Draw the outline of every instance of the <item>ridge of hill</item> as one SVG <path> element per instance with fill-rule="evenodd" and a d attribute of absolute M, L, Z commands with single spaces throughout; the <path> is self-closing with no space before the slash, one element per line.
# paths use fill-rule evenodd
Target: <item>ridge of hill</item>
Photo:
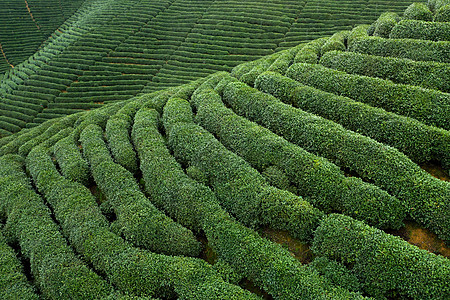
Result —
<path fill-rule="evenodd" d="M 450 182 L 434 177 L 418 165 L 431 162 L 440 165 L 447 173 L 450 168 L 449 23 L 450 1 L 438 0 L 410 5 L 401 17 L 392 12 L 384 13 L 373 23 L 310 41 L 234 67 L 230 72 L 220 71 L 182 85 L 148 93 L 51 120 L 0 139 L 0 278 L 0 298 L 18 295 L 28 298 L 66 299 L 175 299 L 449 299 L 450 261 L 447 246 L 450 240 Z M 420 248 L 395 235 L 410 219 L 417 223 L 422 232 L 432 232 L 441 239 L 442 251 Z M 264 235 L 267 229 L 304 244 L 311 257 L 305 264 L 289 250 Z"/>
<path fill-rule="evenodd" d="M 349 30 L 356 24 L 372 23 L 383 11 L 402 12 L 409 4 L 409 0 L 403 1 L 372 0 L 368 1 L 293 1 L 289 0 L 269 1 L 252 0 L 243 2 L 234 0 L 218 1 L 167 0 L 163 1 L 145 0 L 93 0 L 84 2 L 80 9 L 58 29 L 32 57 L 5 74 L 0 83 L 0 101 L 9 108 L 0 110 L 0 127 L 3 131 L 16 132 L 21 128 L 32 127 L 49 119 L 100 106 L 105 103 L 124 100 L 137 95 L 185 83 L 218 71 L 230 71 L 234 66 L 319 37 L 330 35 L 339 30 Z M 7 58 L 9 52 L 5 47 Z M 9 114 L 5 110 L 14 112 Z"/>

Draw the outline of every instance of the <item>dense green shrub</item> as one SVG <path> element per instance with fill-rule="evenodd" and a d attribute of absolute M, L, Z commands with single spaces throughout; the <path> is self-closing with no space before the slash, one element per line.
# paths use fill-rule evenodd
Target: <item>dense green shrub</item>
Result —
<path fill-rule="evenodd" d="M 255 87 L 263 92 L 271 94 L 284 102 L 338 123 L 348 129 L 367 136 L 396 148 L 407 155 L 411 159 L 417 163 L 425 163 L 431 161 L 440 161 L 444 167 L 450 167 L 450 132 L 436 127 L 428 126 L 416 120 L 391 113 L 353 100 L 349 98 L 335 95 L 303 85 L 287 77 L 275 73 L 265 72 L 256 80 Z"/>
<path fill-rule="evenodd" d="M 332 51 L 325 54 L 320 58 L 320 63 L 326 67 L 336 69 L 351 74 L 355 74 L 386 79 L 391 80 L 396 83 L 423 86 L 421 87 L 428 88 L 437 89 L 447 93 L 450 92 L 450 82 L 445 79 L 450 77 L 450 66 L 447 64 L 428 61 L 415 61 L 408 59 L 389 57 L 384 57 L 364 54 L 351 52 L 344 52 Z"/>
<path fill-rule="evenodd" d="M 433 21 L 438 22 L 450 22 L 450 4 L 446 4 L 448 5 L 443 6 L 436 10 Z"/>
<path fill-rule="evenodd" d="M 116 233 L 135 244 L 155 252 L 173 255 L 180 255 L 195 256 L 199 254 L 200 246 L 191 231 L 183 227 L 159 211 L 141 191 L 132 174 L 120 165 L 114 163 L 104 142 L 102 129 L 96 125 L 90 125 L 83 130 L 80 138 L 84 154 L 90 163 L 92 175 L 99 188 L 106 197 L 109 204 L 113 209 L 117 217 L 112 226 Z"/>
<path fill-rule="evenodd" d="M 427 6 L 427 4 L 415 2 L 417 3 L 412 3 L 404 12 L 404 17 L 405 19 L 409 19 L 427 21 L 432 21 L 433 17 L 433 14 Z"/>
<path fill-rule="evenodd" d="M 408 85 L 396 84 L 382 79 L 350 74 L 340 71 L 327 68 L 317 64 L 293 64 L 285 75 L 303 84 L 311 86 L 334 94 L 351 98 L 358 101 L 418 120 L 428 125 L 439 127 L 449 130 L 450 128 L 450 95 L 446 93 L 441 92 Z"/>
<path fill-rule="evenodd" d="M 439 41 L 437 42 L 425 40 L 405 39 L 384 39 L 380 37 L 369 37 L 365 27 L 357 26 L 350 35 L 348 45 L 348 51 L 380 56 L 388 56 L 402 58 L 406 58 L 418 61 L 432 61 L 448 63 L 450 62 L 450 41 Z"/>
<path fill-rule="evenodd" d="M 90 176 L 89 166 L 86 160 L 84 160 L 82 156 L 79 148 L 73 136 L 71 135 L 66 137 L 59 140 L 53 147 L 53 152 L 55 156 L 57 162 L 62 173 L 67 179 L 78 182 L 84 185 L 88 184 Z"/>
<path fill-rule="evenodd" d="M 300 239 L 308 239 L 322 213 L 300 198 L 286 191 L 279 190 L 268 185 L 260 174 L 241 158 L 228 150 L 216 140 L 212 134 L 192 122 L 192 113 L 190 105 L 186 100 L 173 99 L 168 101 L 164 109 L 163 122 L 169 138 L 169 145 L 173 149 L 175 157 L 179 158 L 183 163 L 197 167 L 207 176 L 221 204 L 241 222 L 247 225 L 266 225 L 273 228 L 287 230 Z"/>
<path fill-rule="evenodd" d="M 444 208 L 449 206 L 450 196 L 450 186 L 447 182 L 441 181 L 427 173 L 396 149 L 377 142 L 369 138 L 348 130 L 333 122 L 303 111 L 281 102 L 273 96 L 262 93 L 241 83 L 229 83 L 224 91 L 223 101 L 239 114 L 267 128 L 275 133 L 313 153 L 327 158 L 340 166 L 356 172 L 362 178 L 373 182 L 406 204 L 408 214 L 447 241 L 450 239 L 449 227 L 450 223 L 449 211 Z"/>
<path fill-rule="evenodd" d="M 328 39 L 326 40 L 325 44 L 321 47 L 320 51 L 320 55 L 322 55 L 329 51 L 338 50 L 345 51 L 346 49 L 346 41 L 350 31 L 341 31 L 334 34 Z"/>
<path fill-rule="evenodd" d="M 116 163 L 118 163 L 132 173 L 136 173 L 138 169 L 136 154 L 130 141 L 130 137 L 129 137 L 132 125 L 132 118 L 138 107 L 136 107 L 138 102 L 131 102 L 131 103 L 123 108 L 116 114 L 109 118 L 106 125 L 105 132 L 109 147 Z M 129 111 L 125 110 L 125 107 L 127 107 Z"/>
<path fill-rule="evenodd" d="M 382 14 L 381 15 L 374 23 L 373 23 L 369 29 L 369 31 L 374 31 L 371 35 L 380 37 L 384 38 L 388 38 L 391 31 L 394 26 L 400 21 L 400 17 L 395 13 L 391 12 L 387 12 Z"/>
<path fill-rule="evenodd" d="M 44 203 L 41 197 L 35 193 L 28 178 L 23 170 L 23 160 L 16 155 L 8 155 L 0 158 L 0 214 L 7 217 L 5 229 L 6 233 L 19 244 L 22 254 L 30 260 L 32 274 L 40 291 L 48 299 L 60 299 L 62 294 L 69 298 L 86 299 L 103 298 L 110 294 L 112 290 L 111 286 L 99 276 L 91 270 L 80 260 L 76 256 L 60 232 L 57 224 L 52 220 L 49 209 Z"/>
<path fill-rule="evenodd" d="M 351 291 L 356 291 L 361 292 L 361 285 L 358 279 L 355 275 L 341 263 L 334 260 L 331 260 L 323 256 L 321 256 L 316 258 L 307 266 L 313 269 L 336 285 L 347 289 Z"/>
<path fill-rule="evenodd" d="M 275 167 L 287 175 L 284 181 L 279 173 L 278 185 L 284 185 L 288 190 L 291 183 L 296 187 L 298 194 L 306 197 L 316 207 L 328 213 L 332 211 L 340 211 L 379 227 L 400 227 L 405 216 L 404 207 L 398 200 L 375 186 L 367 184 L 355 178 L 348 178 L 334 165 L 324 159 L 309 153 L 299 147 L 288 142 L 270 131 L 235 114 L 224 106 L 219 95 L 210 90 L 206 90 L 193 99 L 196 104 L 197 110 L 196 120 L 206 129 L 212 133 L 228 148 L 243 158 L 259 171 L 267 173 L 267 169 Z"/>
<path fill-rule="evenodd" d="M 27 280 L 27 279 L 23 272 L 23 268 L 13 249 L 8 245 L 0 229 L 0 299 L 10 300 L 19 299 L 29 300 L 39 299 L 39 298 L 34 289 Z"/>
<path fill-rule="evenodd" d="M 405 38 L 408 39 L 417 39 L 437 41 L 450 41 L 450 25 L 446 22 L 430 22 L 411 20 L 402 20 L 394 27 L 390 34 L 390 38 L 399 39 Z"/>
<path fill-rule="evenodd" d="M 52 122 L 52 125 L 41 134 L 34 137 L 23 144 L 18 148 L 18 154 L 19 154 L 25 157 L 33 147 L 42 143 L 46 143 L 48 147 L 51 146 L 55 143 L 64 136 L 66 135 L 65 132 L 69 127 L 73 126 L 76 121 L 80 115 L 75 114 L 68 117 L 60 119 L 56 122 Z M 53 141 L 54 143 L 49 143 Z"/>
<path fill-rule="evenodd" d="M 321 53 L 322 48 L 328 40 L 328 38 L 321 38 L 310 42 L 306 44 L 299 50 L 295 56 L 294 61 L 294 63 L 311 63 L 313 64 L 318 62 L 319 57 Z"/>
<path fill-rule="evenodd" d="M 109 281 L 122 291 L 139 296 L 145 295 L 172 298 L 177 294 L 181 299 L 257 299 L 254 295 L 236 286 L 225 283 L 207 263 L 198 259 L 179 256 L 167 256 L 132 247 L 120 237 L 108 230 L 108 221 L 101 213 L 91 192 L 85 187 L 78 183 L 69 181 L 61 176 L 56 170 L 50 158 L 42 148 L 36 147 L 30 153 L 27 159 L 27 166 L 40 192 L 42 192 L 54 210 L 56 218 L 60 223 L 66 235 L 75 249 L 83 254 L 84 258 L 96 268 L 107 276 Z"/>
<path fill-rule="evenodd" d="M 247 277 L 270 294 L 276 299 L 302 299 L 317 298 L 325 290 L 329 291 L 334 289 L 326 286 L 320 277 L 306 269 L 283 248 L 260 237 L 253 231 L 232 219 L 220 206 L 217 199 L 211 190 L 188 177 L 166 147 L 164 139 L 158 130 L 158 114 L 155 110 L 144 108 L 136 114 L 132 134 L 134 143 L 140 157 L 142 174 L 147 186 L 147 190 L 159 204 L 186 226 L 203 229 L 210 245 L 220 258 L 213 268 L 218 269 L 217 265 L 222 260 L 228 264 L 226 274 L 219 272 L 229 278 L 230 266 L 236 271 L 238 277 Z M 338 298 L 347 292 L 335 290 L 329 297 Z"/>
<path fill-rule="evenodd" d="M 312 249 L 316 254 L 339 260 L 350 266 L 352 271 L 360 281 L 365 292 L 377 298 L 400 296 L 409 297 L 415 299 L 448 299 L 450 295 L 450 288 L 447 281 L 450 276 L 450 261 L 444 257 L 420 249 L 395 236 L 389 235 L 380 230 L 371 227 L 361 222 L 342 215 L 333 214 L 324 219 L 316 231 Z"/>

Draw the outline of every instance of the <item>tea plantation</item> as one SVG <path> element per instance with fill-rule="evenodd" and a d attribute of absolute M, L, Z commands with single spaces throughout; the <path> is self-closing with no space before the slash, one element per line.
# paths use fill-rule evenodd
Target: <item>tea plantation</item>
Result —
<path fill-rule="evenodd" d="M 447 252 L 426 250 L 406 241 L 400 233 L 411 222 L 438 238 L 445 249 L 450 243 L 450 184 L 421 169 L 424 164 L 434 164 L 448 176 L 450 165 L 450 0 L 438 0 L 412 4 L 403 1 L 205 1 L 86 0 L 35 53 L 0 77 L 0 299 L 450 299 L 450 263 Z M 276 242 L 266 234 L 269 229 L 307 246 L 310 260 L 301 262 L 288 246 Z M 75 1 L 66 10 L 75 10 Z"/>

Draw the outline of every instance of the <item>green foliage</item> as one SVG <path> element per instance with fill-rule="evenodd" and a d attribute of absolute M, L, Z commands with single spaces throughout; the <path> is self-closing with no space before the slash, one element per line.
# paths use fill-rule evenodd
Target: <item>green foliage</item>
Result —
<path fill-rule="evenodd" d="M 375 107 L 379 107 L 397 114 L 416 119 L 428 125 L 439 127 L 450 130 L 450 120 L 447 115 L 450 115 L 450 95 L 448 94 L 433 90 L 429 90 L 413 86 L 399 84 L 395 84 L 387 80 L 357 75 L 348 74 L 344 72 L 327 68 L 317 64 L 293 64 L 285 75 L 304 84 L 338 95 L 348 97 Z"/>
<path fill-rule="evenodd" d="M 268 185 L 262 176 L 244 160 L 228 150 L 215 139 L 213 135 L 201 127 L 186 121 L 192 118 L 192 112 L 188 102 L 176 99 L 168 101 L 164 109 L 163 121 L 169 138 L 169 145 L 174 152 L 174 156 L 180 159 L 183 163 L 197 167 L 207 176 L 221 204 L 241 222 L 251 226 L 260 225 L 267 225 L 273 228 L 287 230 L 297 237 L 304 240 L 308 239 L 318 220 L 321 216 L 320 212 L 302 199 L 286 191 L 279 190 Z"/>
<path fill-rule="evenodd" d="M 450 4 L 447 4 L 447 5 L 440 7 L 435 13 L 433 21 L 438 22 L 450 22 Z"/>
<path fill-rule="evenodd" d="M 410 39 L 417 39 L 437 41 L 450 41 L 450 24 L 443 22 L 430 22 L 411 20 L 402 20 L 394 27 L 390 35 L 390 38 L 399 39 L 405 38 Z"/>
<path fill-rule="evenodd" d="M 294 63 L 298 63 L 300 62 L 307 63 L 311 63 L 313 64 L 318 62 L 319 55 L 321 54 L 321 50 L 323 46 L 327 43 L 328 39 L 329 38 L 320 38 L 306 44 L 299 50 L 295 56 L 294 61 Z"/>
<path fill-rule="evenodd" d="M 350 31 L 342 31 L 334 34 L 329 38 L 321 48 L 320 51 L 320 55 L 322 55 L 329 51 L 338 50 L 345 51 L 346 49 L 346 41 Z"/>
<path fill-rule="evenodd" d="M 81 299 L 99 298 L 106 297 L 112 290 L 109 284 L 91 270 L 81 261 L 75 255 L 59 231 L 59 227 L 51 218 L 50 211 L 41 198 L 35 193 L 30 184 L 29 179 L 22 170 L 23 160 L 14 155 L 7 155 L 0 159 L 0 210 L 2 215 L 7 216 L 7 221 L 5 229 L 9 236 L 13 237 L 19 244 L 22 254 L 30 260 L 32 273 L 43 295 L 50 299 L 60 299 L 61 295 Z M 48 178 L 46 171 L 41 169 L 42 176 Z"/>
<path fill-rule="evenodd" d="M 328 257 L 316 257 L 308 266 L 318 272 L 337 286 L 340 286 L 351 291 L 361 292 L 361 285 L 356 276 L 348 269 L 341 263 L 327 258 Z"/>
<path fill-rule="evenodd" d="M 326 287 L 316 275 L 308 271 L 285 250 L 279 246 L 259 237 L 255 232 L 235 221 L 221 208 L 213 192 L 208 188 L 189 178 L 171 155 L 165 145 L 164 139 L 158 131 L 158 115 L 156 111 L 151 109 L 142 109 L 136 114 L 132 137 L 141 161 L 141 170 L 149 191 L 154 199 L 175 217 L 184 225 L 203 229 L 210 245 L 219 256 L 218 262 L 212 267 L 220 272 L 225 278 L 234 280 L 246 276 L 275 297 L 281 299 L 317 297 L 316 291 L 323 291 Z M 278 275 L 277 279 L 273 278 L 267 273 Z M 286 282 L 286 278 L 294 276 L 293 280 Z M 171 103 L 180 103 L 177 99 Z"/>
<path fill-rule="evenodd" d="M 323 66 L 339 70 L 351 74 L 356 74 L 365 76 L 376 77 L 390 80 L 396 83 L 421 86 L 425 88 L 440 90 L 447 93 L 450 92 L 450 82 L 444 79 L 450 77 L 450 66 L 446 64 L 428 61 L 424 62 L 401 58 L 376 56 L 351 52 L 343 52 L 333 51 L 325 54 L 321 57 L 320 62 Z"/>
<path fill-rule="evenodd" d="M 432 21 L 433 17 L 433 14 L 429 9 L 426 4 L 415 2 L 417 3 L 412 3 L 404 12 L 404 17 L 405 19 L 409 19 L 427 21 Z"/>
<path fill-rule="evenodd" d="M 411 159 L 418 163 L 424 163 L 430 161 L 440 161 L 444 166 L 449 162 L 450 132 L 439 128 L 424 125 L 416 120 L 391 113 L 384 110 L 361 103 L 348 98 L 329 93 L 306 86 L 286 77 L 273 73 L 265 72 L 256 81 L 256 88 L 263 92 L 271 94 L 284 102 L 338 123 L 348 129 L 370 137 L 378 141 L 396 148 L 407 155 Z"/>
<path fill-rule="evenodd" d="M 88 184 L 90 176 L 89 166 L 86 160 L 84 160 L 82 156 L 79 148 L 75 141 L 73 136 L 71 135 L 59 140 L 53 147 L 53 152 L 57 161 L 59 166 L 62 173 L 67 179 L 78 182 L 84 185 Z"/>
<path fill-rule="evenodd" d="M 316 254 L 339 260 L 351 266 L 351 270 L 361 282 L 363 290 L 370 295 L 377 298 L 384 297 L 402 296 L 417 299 L 448 299 L 450 295 L 450 288 L 447 281 L 450 276 L 450 264 L 449 260 L 441 256 L 433 254 L 409 244 L 398 237 L 393 236 L 343 215 L 333 214 L 324 219 L 316 231 L 312 249 Z"/>
<path fill-rule="evenodd" d="M 351 52 L 356 52 L 380 56 L 388 56 L 402 58 L 406 58 L 418 61 L 433 61 L 446 63 L 450 63 L 450 42 L 446 41 L 441 41 L 437 42 L 425 40 L 403 39 L 384 39 L 380 37 L 369 37 L 365 28 L 360 26 L 359 26 L 354 29 L 350 35 L 348 43 L 348 50 Z"/>
<path fill-rule="evenodd" d="M 289 141 L 317 155 L 328 158 L 338 165 L 358 173 L 361 178 L 371 181 L 388 192 L 406 205 L 407 211 L 413 218 L 432 230 L 445 240 L 449 240 L 449 223 L 448 210 L 442 209 L 449 206 L 450 192 L 450 187 L 447 183 L 433 177 L 427 173 L 396 149 L 377 142 L 369 138 L 345 129 L 340 125 L 283 103 L 274 97 L 251 88 L 241 83 L 229 83 L 224 92 L 223 100 L 239 114 L 265 127 Z M 393 214 L 399 213 L 399 208 L 394 206 Z"/>
<path fill-rule="evenodd" d="M 397 13 L 390 12 L 386 12 L 381 15 L 377 20 L 377 21 L 372 24 L 371 27 L 373 27 L 373 34 L 370 35 L 386 38 L 390 37 L 389 36 L 391 31 L 400 20 L 400 18 Z"/>
<path fill-rule="evenodd" d="M 37 147 L 32 150 L 27 158 L 27 166 L 39 190 L 43 193 L 55 212 L 55 216 L 60 223 L 66 235 L 76 249 L 83 254 L 85 259 L 107 276 L 109 281 L 122 291 L 139 296 L 145 295 L 171 298 L 176 294 L 183 298 L 211 299 L 233 297 L 240 299 L 256 299 L 251 294 L 237 287 L 224 282 L 207 263 L 198 259 L 176 256 L 166 256 L 135 248 L 131 246 L 117 235 L 108 230 L 108 221 L 101 213 L 93 196 L 87 188 L 78 183 L 69 181 L 58 174 L 50 158 L 42 148 Z M 213 285 L 216 289 L 213 297 L 200 293 L 200 289 L 205 289 Z"/>
<path fill-rule="evenodd" d="M 98 186 L 105 195 L 117 216 L 117 220 L 111 225 L 115 232 L 137 245 L 155 252 L 173 255 L 180 255 L 195 256 L 199 254 L 200 246 L 192 232 L 172 220 L 157 209 L 141 191 L 132 174 L 121 166 L 113 162 L 103 138 L 103 131 L 97 125 L 90 125 L 85 128 L 80 137 L 84 155 L 86 156 L 91 166 L 92 175 Z"/>
<path fill-rule="evenodd" d="M 12 299 L 22 299 L 26 300 L 39 299 L 39 298 L 34 289 L 27 281 L 27 279 L 23 273 L 23 268 L 13 249 L 6 243 L 6 239 L 0 231 L 0 297 L 5 300 Z"/>

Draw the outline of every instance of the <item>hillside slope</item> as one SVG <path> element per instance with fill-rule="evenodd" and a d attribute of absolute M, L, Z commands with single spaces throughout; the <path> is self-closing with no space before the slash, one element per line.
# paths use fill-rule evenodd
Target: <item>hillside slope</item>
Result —
<path fill-rule="evenodd" d="M 0 213 L 4 237 L 0 236 L 2 259 L 12 268 L 3 268 L 0 292 L 8 289 L 36 300 L 37 294 L 49 299 L 73 298 L 126 299 L 153 297 L 164 299 L 363 299 L 449 299 L 450 261 L 448 257 L 421 249 L 390 233 L 412 220 L 440 237 L 447 245 L 450 241 L 450 182 L 435 178 L 418 166 L 431 161 L 448 171 L 450 167 L 450 117 L 449 74 L 448 1 L 430 1 L 430 6 L 415 4 L 407 8 L 403 18 L 391 13 L 382 14 L 372 25 L 363 25 L 281 51 L 235 67 L 229 72 L 221 71 L 180 86 L 145 94 L 60 118 L 53 119 L 0 140 Z M 264 230 L 280 232 L 309 245 L 314 261 L 304 265 L 286 248 L 263 237 Z M 26 265 L 27 277 L 21 274 L 20 263 Z M 21 255 L 14 258 L 12 246 Z"/>
<path fill-rule="evenodd" d="M 21 128 L 34 126 L 49 119 L 86 109 L 96 108 L 106 103 L 128 99 L 138 94 L 150 92 L 185 83 L 218 71 L 230 71 L 234 66 L 316 38 L 332 34 L 336 31 L 351 29 L 354 25 L 373 22 L 381 12 L 388 10 L 400 13 L 409 5 L 409 1 L 325 1 L 321 0 L 301 1 L 284 0 L 280 1 L 217 1 L 167 0 L 163 1 L 145 0 L 90 0 L 85 3 L 46 43 L 38 52 L 25 62 L 7 73 L 0 83 L 0 95 L 2 103 L 20 107 L 13 118 L 1 111 L 0 128 L 13 133 Z"/>
<path fill-rule="evenodd" d="M 86 1 L 84 0 L 6 0 L 0 2 L 2 9 L 0 13 L 0 73 L 4 72 L 26 60 L 36 52 L 41 44 L 60 26 Z"/>

